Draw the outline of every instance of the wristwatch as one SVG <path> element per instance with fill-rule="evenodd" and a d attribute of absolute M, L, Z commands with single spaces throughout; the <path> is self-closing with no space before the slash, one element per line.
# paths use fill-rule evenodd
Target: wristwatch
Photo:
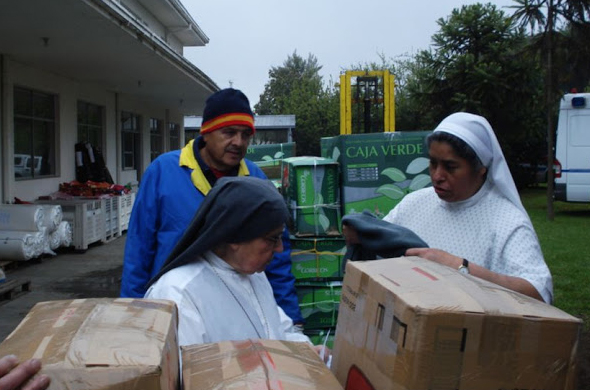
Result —
<path fill-rule="evenodd" d="M 459 271 L 460 272 L 464 274 L 470 274 L 469 266 L 469 262 L 467 259 L 463 259 L 463 261 L 461 265 L 460 265 L 458 269 Z"/>

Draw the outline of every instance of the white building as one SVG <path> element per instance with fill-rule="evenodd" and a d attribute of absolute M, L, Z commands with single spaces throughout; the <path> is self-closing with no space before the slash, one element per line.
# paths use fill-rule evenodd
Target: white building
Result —
<path fill-rule="evenodd" d="M 293 142 L 293 135 L 296 125 L 296 115 L 254 115 L 254 124 L 256 132 L 251 142 L 252 145 L 265 144 L 273 144 Z M 195 138 L 199 134 L 202 123 L 202 116 L 189 116 L 184 119 L 185 139 L 188 141 Z"/>
<path fill-rule="evenodd" d="M 89 142 L 102 150 L 107 167 L 115 182 L 121 184 L 138 181 L 142 173 L 155 156 L 184 144 L 184 116 L 201 114 L 206 98 L 219 88 L 211 79 L 183 57 L 183 47 L 188 46 L 204 46 L 209 40 L 178 0 L 1 0 L 0 8 L 0 202 L 12 202 L 15 196 L 27 201 L 57 191 L 60 183 L 75 180 L 75 145 L 79 142 Z"/>

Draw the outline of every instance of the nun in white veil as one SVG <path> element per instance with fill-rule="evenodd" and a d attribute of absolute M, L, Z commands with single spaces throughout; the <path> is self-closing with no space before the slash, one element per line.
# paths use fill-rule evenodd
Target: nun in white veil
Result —
<path fill-rule="evenodd" d="M 500 146 L 491 126 L 484 117 L 461 112 L 452 114 L 443 120 L 427 139 L 430 159 L 429 171 L 433 186 L 408 194 L 383 220 L 409 228 L 428 244 L 428 248 L 411 248 L 406 251 L 406 256 L 419 256 L 451 267 L 551 304 L 553 298 L 552 277 L 543 257 L 536 233 L 521 201 Z"/>

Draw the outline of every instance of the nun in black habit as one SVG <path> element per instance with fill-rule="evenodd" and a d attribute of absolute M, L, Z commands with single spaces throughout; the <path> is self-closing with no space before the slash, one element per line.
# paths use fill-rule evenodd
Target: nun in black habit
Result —
<path fill-rule="evenodd" d="M 166 299 L 176 302 L 179 312 L 179 345 L 188 345 L 229 340 L 258 339 L 273 339 L 310 342 L 309 338 L 292 326 L 292 321 L 275 302 L 272 289 L 263 271 L 272 258 L 273 252 L 282 250 L 281 235 L 289 216 L 284 200 L 270 181 L 249 177 L 225 177 L 220 179 L 207 196 L 183 236 L 170 255 L 161 271 L 150 283 L 145 298 Z"/>

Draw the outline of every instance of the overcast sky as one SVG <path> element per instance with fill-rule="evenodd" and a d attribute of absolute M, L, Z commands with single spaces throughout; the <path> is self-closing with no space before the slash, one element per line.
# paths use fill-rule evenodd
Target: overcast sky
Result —
<path fill-rule="evenodd" d="M 438 31 L 437 19 L 449 17 L 453 9 L 478 1 L 460 0 L 368 0 L 362 1 L 340 0 L 181 0 L 185 7 L 211 41 L 204 47 L 185 48 L 185 56 L 223 88 L 231 86 L 242 90 L 249 98 L 252 106 L 257 103 L 266 83 L 270 68 L 280 66 L 295 51 L 305 59 L 311 54 L 317 57 L 319 64 L 323 66 L 320 72 L 325 81 L 331 79 L 337 81 L 340 73 L 353 65 L 379 61 L 379 53 L 391 58 L 429 48 L 433 34 Z M 503 7 L 515 4 L 513 0 L 490 0 L 509 15 L 513 10 Z"/>

